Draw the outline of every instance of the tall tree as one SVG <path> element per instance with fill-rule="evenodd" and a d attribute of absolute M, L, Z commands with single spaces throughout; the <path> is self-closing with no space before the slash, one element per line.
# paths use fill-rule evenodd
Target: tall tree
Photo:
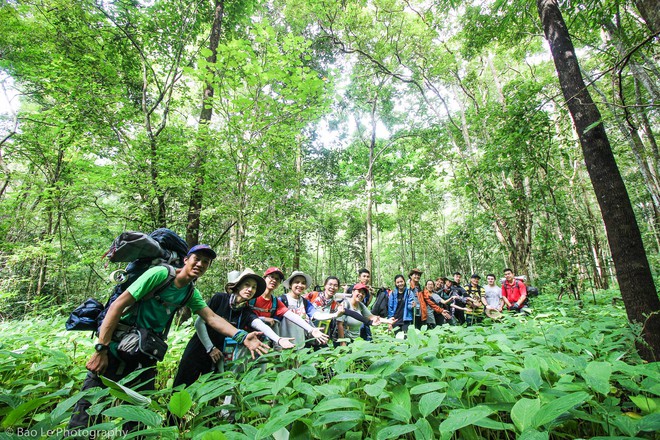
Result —
<path fill-rule="evenodd" d="M 553 57 L 563 95 L 566 101 L 579 138 L 588 172 L 602 213 L 622 295 L 629 320 L 642 325 L 643 343 L 638 343 L 638 351 L 645 360 L 654 361 L 660 359 L 660 304 L 643 244 L 641 235 L 627 191 L 614 157 L 599 110 L 594 103 L 584 83 L 573 44 L 570 38 L 567 27 L 556 0 L 537 0 L 537 8 Z"/>

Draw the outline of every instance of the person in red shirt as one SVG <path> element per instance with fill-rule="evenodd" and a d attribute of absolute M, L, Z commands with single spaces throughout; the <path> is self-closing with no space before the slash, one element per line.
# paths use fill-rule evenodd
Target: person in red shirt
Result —
<path fill-rule="evenodd" d="M 262 295 L 250 301 L 249 305 L 260 319 L 270 325 L 278 335 L 280 334 L 279 321 L 283 318 L 289 320 L 309 333 L 321 344 L 325 344 L 328 340 L 328 336 L 319 329 L 312 326 L 300 317 L 294 313 L 279 299 L 273 296 L 272 292 L 277 289 L 284 279 L 284 274 L 278 267 L 270 267 L 265 271 L 264 276 L 266 283 L 266 288 Z"/>
<path fill-rule="evenodd" d="M 527 293 L 526 287 L 523 281 L 516 278 L 512 269 L 506 268 L 504 271 L 505 280 L 502 286 L 502 295 L 504 302 L 509 310 L 519 311 L 526 305 Z"/>

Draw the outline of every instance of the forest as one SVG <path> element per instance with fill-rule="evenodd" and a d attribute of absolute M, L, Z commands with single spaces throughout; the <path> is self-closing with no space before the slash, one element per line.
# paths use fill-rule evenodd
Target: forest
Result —
<path fill-rule="evenodd" d="M 585 337 L 577 344 L 611 337 L 612 354 L 566 346 L 565 335 L 530 335 L 527 348 L 533 352 L 540 337 L 546 349 L 592 355 L 574 364 L 563 358 L 540 365 L 521 352 L 514 357 L 503 335 L 516 327 L 517 317 L 474 331 L 462 328 L 424 333 L 376 354 L 366 374 L 343 364 L 332 380 L 315 373 L 323 390 L 291 391 L 290 416 L 268 413 L 269 395 L 245 389 L 263 418 L 239 432 L 247 438 L 267 438 L 287 426 L 316 438 L 330 424 L 337 437 L 358 438 L 366 431 L 374 438 L 505 438 L 526 433 L 530 438 L 648 435 L 659 428 L 660 397 L 657 358 L 660 348 L 660 302 L 657 289 L 660 263 L 660 155 L 657 138 L 660 102 L 660 14 L 655 0 L 513 1 L 398 0 L 8 0 L 0 5 L 0 335 L 0 376 L 7 385 L 22 360 L 39 372 L 47 367 L 61 372 L 59 382 L 39 379 L 16 389 L 1 384 L 3 427 L 30 426 L 55 410 L 49 426 L 58 426 L 71 408 L 52 397 L 78 396 L 65 374 L 83 374 L 85 356 L 77 354 L 76 371 L 64 373 L 76 358 L 76 350 L 56 342 L 45 359 L 28 361 L 31 350 L 48 343 L 38 337 L 22 350 L 16 324 L 90 350 L 85 335 L 59 333 L 70 310 L 89 297 L 105 299 L 112 287 L 108 276 L 120 266 L 101 259 L 120 232 L 171 228 L 192 245 L 207 242 L 220 256 L 197 286 L 207 295 L 223 289 L 228 272 L 250 267 L 259 273 L 271 266 L 308 272 L 318 285 L 330 274 L 353 284 L 361 267 L 371 269 L 373 286 L 393 286 L 394 275 L 419 267 L 426 280 L 454 273 L 497 273 L 509 266 L 540 289 L 540 316 L 525 322 L 524 326 L 558 325 Z M 437 349 L 440 334 L 468 360 L 483 343 L 499 346 L 521 372 L 523 387 L 479 395 L 493 381 L 482 364 L 463 377 L 454 364 L 438 380 L 446 385 L 423 388 L 414 366 L 380 364 L 407 346 L 409 358 L 429 363 L 424 350 Z M 275 396 L 306 375 L 311 365 L 293 356 L 272 361 L 299 369 L 276 378 Z M 589 400 L 592 430 L 560 425 L 563 416 Z M 363 413 L 347 419 L 304 421 L 309 412 L 340 408 Z M 388 393 L 407 409 L 408 417 L 375 417 L 395 411 L 377 403 Z M 214 420 L 208 407 L 180 431 L 192 436 L 205 434 L 194 429 Z M 348 396 L 333 380 L 342 375 L 358 384 L 364 395 Z M 585 368 L 584 389 L 569 388 L 565 377 Z M 546 421 L 536 405 L 554 405 L 557 417 Z M 639 418 L 605 417 L 614 408 L 621 414 L 639 410 Z M 505 425 L 495 427 L 489 415 L 506 411 Z M 153 433 L 170 433 L 146 415 Z M 54 386 L 37 395 L 30 387 L 44 382 Z M 152 403 L 169 393 L 166 378 Z M 347 399 L 319 404 L 324 393 Z M 427 426 L 430 417 L 455 429 Z M 236 439 L 238 429 L 233 425 L 221 434 Z M 574 317 L 592 315 L 594 328 Z M 483 421 L 481 425 L 461 424 L 464 417 Z M 122 417 L 122 411 L 108 408 L 108 416 Z M 619 390 L 610 396 L 604 381 Z M 509 360 L 491 360 L 499 369 Z M 364 354 L 346 350 L 360 362 Z M 412 385 L 401 395 L 407 377 Z"/>

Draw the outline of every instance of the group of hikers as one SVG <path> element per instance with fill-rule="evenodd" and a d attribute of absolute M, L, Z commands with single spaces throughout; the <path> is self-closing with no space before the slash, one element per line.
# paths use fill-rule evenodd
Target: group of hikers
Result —
<path fill-rule="evenodd" d="M 160 340 L 166 334 L 174 314 L 183 304 L 198 316 L 195 323 L 196 332 L 187 345 L 178 366 L 174 387 L 192 384 L 203 374 L 224 369 L 224 361 L 254 358 L 269 351 L 271 347 L 282 349 L 326 346 L 330 342 L 336 346 L 349 344 L 357 338 L 371 339 L 371 326 L 386 324 L 389 328 L 404 335 L 410 325 L 420 328 L 424 326 L 474 324 L 486 317 L 497 318 L 504 308 L 519 311 L 525 307 L 527 295 L 525 283 L 516 277 L 511 269 L 505 269 L 503 286 L 495 286 L 495 275 L 489 273 L 486 286 L 480 286 L 480 276 L 474 274 L 466 286 L 461 285 L 461 274 L 456 272 L 451 280 L 445 277 L 420 283 L 423 272 L 418 269 L 410 270 L 407 281 L 402 274 L 395 277 L 393 290 L 384 288 L 377 292 L 370 286 L 371 274 L 366 268 L 359 271 L 357 283 L 340 287 L 340 280 L 334 276 L 327 277 L 321 289 L 306 293 L 312 282 L 311 276 L 301 271 L 294 271 L 288 277 L 278 267 L 269 267 L 261 277 L 250 269 L 230 273 L 223 293 L 217 293 L 206 303 L 193 282 L 204 274 L 218 255 L 209 245 L 201 244 L 191 247 L 170 283 L 164 283 L 168 276 L 168 268 L 156 265 L 145 272 L 111 303 L 99 328 L 95 350 L 86 365 L 88 371 L 82 390 L 103 386 L 100 375 L 116 381 L 140 371 L 132 383 L 137 391 L 155 389 L 156 361 L 161 360 L 168 345 L 161 349 Z M 68 429 L 83 429 L 90 426 L 89 401 L 83 398 L 76 404 Z M 282 285 L 286 292 L 278 296 L 275 292 Z"/>

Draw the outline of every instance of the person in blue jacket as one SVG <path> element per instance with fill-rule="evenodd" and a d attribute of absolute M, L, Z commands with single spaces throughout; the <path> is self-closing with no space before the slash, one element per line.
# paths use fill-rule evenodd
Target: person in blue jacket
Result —
<path fill-rule="evenodd" d="M 400 274 L 394 278 L 395 287 L 390 294 L 388 305 L 388 318 L 393 318 L 397 320 L 389 326 L 396 331 L 397 329 L 401 331 L 406 332 L 413 319 L 413 311 L 415 294 L 406 286 L 406 282 L 404 276 Z"/>

